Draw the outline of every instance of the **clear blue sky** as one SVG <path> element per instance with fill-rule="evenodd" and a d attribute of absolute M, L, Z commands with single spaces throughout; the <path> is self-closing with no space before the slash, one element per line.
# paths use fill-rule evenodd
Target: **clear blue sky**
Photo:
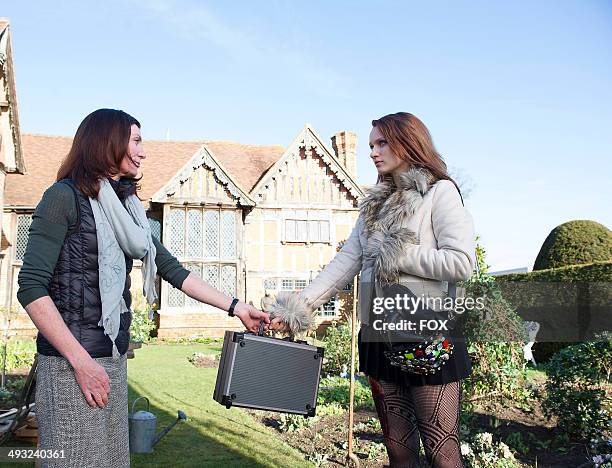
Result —
<path fill-rule="evenodd" d="M 532 265 L 542 242 L 552 228 L 570 219 L 591 219 L 612 227 L 612 3 L 608 1 L 435 1 L 219 1 L 129 0 L 52 2 L 4 0 L 0 12 L 11 21 L 22 132 L 72 136 L 82 117 L 99 106 L 125 109 L 142 121 L 144 139 L 164 139 L 169 128 L 170 139 L 226 139 L 247 143 L 288 145 L 307 121 L 325 138 L 342 129 L 358 132 L 359 183 L 372 183 L 376 176 L 368 156 L 367 140 L 372 119 L 399 110 L 415 113 L 428 125 L 438 148 L 451 168 L 471 181 L 472 190 L 467 202 L 494 270 Z"/>

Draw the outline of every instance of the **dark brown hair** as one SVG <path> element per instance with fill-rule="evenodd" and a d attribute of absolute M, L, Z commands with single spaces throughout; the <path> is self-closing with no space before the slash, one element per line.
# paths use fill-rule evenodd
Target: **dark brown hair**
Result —
<path fill-rule="evenodd" d="M 57 181 L 67 178 L 71 178 L 78 189 L 88 197 L 97 198 L 101 178 L 117 175 L 122 161 L 128 152 L 132 124 L 140 127 L 139 121 L 122 110 L 108 109 L 98 109 L 87 116 L 78 127 L 69 152 L 62 162 L 57 174 Z"/>
<path fill-rule="evenodd" d="M 372 126 L 378 128 L 386 140 L 390 148 L 395 155 L 408 163 L 412 167 L 418 167 L 428 169 L 437 180 L 444 179 L 451 181 L 459 189 L 455 181 L 449 176 L 446 164 L 435 148 L 429 131 L 422 121 L 412 114 L 405 112 L 392 113 L 372 121 Z"/>

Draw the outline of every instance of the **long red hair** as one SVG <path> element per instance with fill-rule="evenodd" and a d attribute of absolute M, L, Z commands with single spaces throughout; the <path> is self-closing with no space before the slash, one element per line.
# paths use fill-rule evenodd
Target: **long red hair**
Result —
<path fill-rule="evenodd" d="M 392 113 L 372 121 L 372 126 L 378 128 L 386 140 L 389 146 L 395 155 L 408 163 L 412 167 L 419 167 L 429 170 L 437 180 L 445 179 L 451 181 L 459 189 L 456 182 L 449 176 L 446 164 L 435 148 L 429 131 L 422 121 L 412 114 L 405 112 Z"/>
<path fill-rule="evenodd" d="M 71 178 L 78 189 L 89 197 L 96 198 L 99 190 L 101 179 L 118 173 L 122 160 L 128 153 L 132 124 L 140 127 L 140 123 L 135 118 L 123 111 L 112 109 L 99 109 L 86 116 L 77 129 L 70 151 L 61 163 L 57 175 L 57 181 L 67 178 Z M 138 187 L 134 183 L 134 190 Z"/>

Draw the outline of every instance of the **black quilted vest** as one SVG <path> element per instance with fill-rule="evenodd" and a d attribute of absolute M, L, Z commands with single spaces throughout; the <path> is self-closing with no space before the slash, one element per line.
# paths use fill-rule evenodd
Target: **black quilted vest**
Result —
<path fill-rule="evenodd" d="M 70 227 L 61 250 L 50 285 L 50 296 L 70 331 L 89 354 L 95 358 L 112 356 L 112 342 L 99 324 L 101 317 L 101 300 L 99 291 L 98 252 L 95 221 L 89 199 L 75 187 L 70 179 L 61 180 L 72 188 L 76 196 L 78 219 L 75 226 Z M 121 314 L 120 330 L 115 342 L 121 355 L 127 352 L 129 341 L 129 329 L 131 321 L 131 313 Z M 37 349 L 40 354 L 50 356 L 62 356 L 39 332 L 37 339 Z M 126 279 L 123 295 L 126 304 L 129 309 L 131 302 L 129 274 L 132 268 L 132 259 L 126 256 Z M 112 185 L 122 201 L 126 198 L 119 187 L 119 183 L 111 180 Z"/>

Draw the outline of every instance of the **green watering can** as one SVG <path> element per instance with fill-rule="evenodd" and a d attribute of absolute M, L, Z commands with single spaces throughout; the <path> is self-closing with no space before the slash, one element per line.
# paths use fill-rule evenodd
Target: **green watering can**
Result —
<path fill-rule="evenodd" d="M 150 403 L 148 397 L 140 397 L 135 399 L 132 405 L 132 411 L 129 415 L 128 419 L 129 425 L 129 445 L 131 453 L 152 453 L 154 447 L 179 421 L 187 419 L 186 413 L 178 409 L 178 415 L 176 421 L 156 435 L 157 418 L 153 413 L 149 412 Z M 140 410 L 134 413 L 134 407 L 141 398 L 147 401 L 147 411 Z"/>

